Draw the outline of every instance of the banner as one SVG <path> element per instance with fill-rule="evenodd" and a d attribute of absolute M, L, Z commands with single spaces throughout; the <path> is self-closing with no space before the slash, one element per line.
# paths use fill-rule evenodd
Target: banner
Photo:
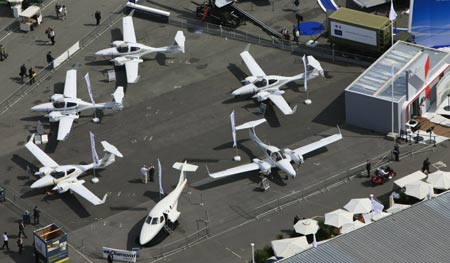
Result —
<path fill-rule="evenodd" d="M 307 80 L 308 76 L 307 71 L 307 66 L 306 55 L 303 55 L 302 59 L 304 66 L 304 88 L 306 92 L 307 90 Z"/>
<path fill-rule="evenodd" d="M 393 1 L 391 0 L 391 6 L 389 14 L 389 19 L 390 21 L 394 21 L 396 19 L 397 15 L 396 11 L 395 10 L 393 5 Z"/>
<path fill-rule="evenodd" d="M 103 258 L 107 258 L 111 250 L 113 253 L 113 260 L 115 261 L 132 262 L 136 262 L 137 252 L 135 251 L 122 250 L 105 247 L 103 247 L 102 250 L 102 254 Z"/>
<path fill-rule="evenodd" d="M 164 191 L 162 185 L 162 171 L 161 164 L 159 158 L 157 159 L 158 163 L 158 169 L 159 183 L 159 187 L 160 195 L 162 196 L 164 195 Z"/>
<path fill-rule="evenodd" d="M 230 115 L 231 125 L 232 131 L 233 143 L 233 147 L 236 147 L 237 146 L 236 137 L 235 120 L 235 114 L 234 109 L 233 111 Z"/>
<path fill-rule="evenodd" d="M 91 149 L 93 161 L 96 167 L 97 165 L 98 167 L 99 161 L 98 154 L 97 154 L 95 146 L 95 137 L 94 135 L 90 130 L 89 134 L 90 132 L 90 137 Z"/>
<path fill-rule="evenodd" d="M 93 98 L 91 86 L 90 82 L 89 73 L 85 73 L 87 74 L 84 76 L 86 83 L 89 95 L 91 101 L 95 108 L 95 102 Z"/>

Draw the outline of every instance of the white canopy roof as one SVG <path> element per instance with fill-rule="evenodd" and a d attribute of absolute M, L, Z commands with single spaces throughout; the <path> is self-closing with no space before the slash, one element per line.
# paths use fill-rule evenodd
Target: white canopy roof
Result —
<path fill-rule="evenodd" d="M 394 181 L 395 184 L 400 187 L 405 187 L 406 184 L 414 183 L 415 182 L 423 179 L 427 177 L 427 175 L 420 171 L 417 171 L 409 175 L 403 177 L 399 179 Z"/>

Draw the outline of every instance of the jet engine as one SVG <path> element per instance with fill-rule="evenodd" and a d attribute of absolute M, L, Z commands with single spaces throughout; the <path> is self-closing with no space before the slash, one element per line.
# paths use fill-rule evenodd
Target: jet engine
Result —
<path fill-rule="evenodd" d="M 265 175 L 269 175 L 271 172 L 271 168 L 272 166 L 268 163 L 258 159 L 253 159 L 253 162 L 257 164 L 258 164 L 259 168 L 261 173 Z"/>
<path fill-rule="evenodd" d="M 116 47 L 122 46 L 123 45 L 127 43 L 125 41 L 115 40 L 117 41 L 113 41 L 111 44 L 111 46 Z"/>
<path fill-rule="evenodd" d="M 284 149 L 283 151 L 285 154 L 286 155 L 290 157 L 292 161 L 298 165 L 299 165 L 304 162 L 304 160 L 302 156 L 294 151 L 290 149 Z"/>

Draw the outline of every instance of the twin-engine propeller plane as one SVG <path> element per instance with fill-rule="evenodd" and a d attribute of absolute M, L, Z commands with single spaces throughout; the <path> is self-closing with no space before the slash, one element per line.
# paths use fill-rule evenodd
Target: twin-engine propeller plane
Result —
<path fill-rule="evenodd" d="M 62 141 L 68 137 L 74 120 L 79 118 L 78 112 L 89 109 L 99 110 L 103 110 L 107 109 L 112 110 L 121 110 L 123 107 L 122 101 L 124 96 L 124 91 L 123 87 L 119 86 L 112 95 L 114 100 L 110 102 L 92 104 L 77 98 L 77 69 L 71 69 L 66 72 L 66 76 L 64 90 L 64 94 L 55 94 L 50 97 L 50 102 L 38 105 L 31 108 L 32 111 L 48 113 L 44 116 L 48 117 L 50 122 L 59 122 L 58 134 L 57 135 L 57 140 Z"/>
<path fill-rule="evenodd" d="M 182 52 L 183 54 L 185 51 L 185 37 L 182 31 L 177 31 L 172 45 L 163 47 L 152 47 L 137 43 L 132 17 L 133 10 L 131 14 L 123 18 L 122 22 L 123 36 L 123 40 L 115 41 L 110 44 L 114 47 L 101 50 L 95 53 L 96 56 L 110 57 L 112 62 L 114 62 L 115 66 L 121 66 L 125 65 L 128 83 L 135 83 L 139 80 L 138 69 L 138 64 L 144 61 L 141 58 L 142 56 L 153 53 L 160 53 L 173 54 Z"/>
<path fill-rule="evenodd" d="M 297 106 L 292 109 L 283 97 L 285 91 L 281 90 L 282 87 L 290 82 L 305 79 L 305 73 L 303 73 L 289 77 L 274 75 L 266 75 L 265 73 L 257 63 L 248 51 L 250 46 L 248 44 L 245 50 L 239 54 L 249 70 L 251 75 L 240 81 L 245 84 L 245 85 L 233 91 L 231 95 L 238 96 L 255 94 L 251 98 L 256 98 L 259 103 L 268 99 L 273 103 L 286 115 L 295 113 Z M 307 64 L 309 67 L 308 71 L 306 72 L 307 78 L 306 80 L 312 79 L 320 75 L 324 77 L 324 72 L 319 62 L 312 56 L 307 56 Z"/>
<path fill-rule="evenodd" d="M 252 121 L 236 126 L 236 130 L 249 129 L 249 135 L 251 139 L 263 152 L 265 158 L 261 160 L 262 159 L 255 158 L 252 163 L 242 165 L 211 174 L 208 169 L 209 176 L 213 178 L 221 178 L 241 173 L 258 170 L 265 175 L 269 175 L 272 168 L 278 168 L 288 175 L 294 178 L 296 177 L 296 172 L 291 163 L 292 161 L 298 165 L 304 162 L 303 156 L 308 153 L 335 142 L 342 139 L 342 135 L 340 132 L 320 140 L 293 150 L 287 148 L 282 150 L 274 146 L 265 144 L 256 136 L 255 127 L 267 121 L 264 119 L 259 119 L 261 120 Z"/>
<path fill-rule="evenodd" d="M 151 241 L 160 231 L 168 222 L 175 223 L 179 217 L 181 213 L 177 210 L 178 200 L 187 182 L 186 172 L 194 172 L 197 170 L 198 166 L 190 164 L 186 162 L 183 163 L 177 162 L 172 167 L 176 169 L 181 171 L 178 183 L 174 190 L 169 194 L 157 203 L 151 210 L 146 218 L 141 230 L 140 235 L 139 241 L 141 245 L 143 245 Z"/>
<path fill-rule="evenodd" d="M 79 180 L 76 178 L 88 170 L 93 169 L 102 169 L 111 164 L 115 161 L 115 156 L 123 157 L 116 147 L 105 141 L 101 141 L 105 154 L 103 158 L 99 160 L 98 164 L 93 163 L 85 165 L 59 165 L 49 156 L 36 145 L 33 143 L 34 137 L 34 133 L 30 139 L 25 145 L 25 146 L 43 166 L 34 174 L 41 177 L 32 184 L 30 188 L 41 188 L 51 186 L 53 186 L 52 190 L 56 191 L 61 194 L 68 191 L 76 193 L 94 205 L 99 205 L 105 202 L 107 195 L 104 195 L 103 199 L 100 199 L 83 185 L 86 180 Z"/>

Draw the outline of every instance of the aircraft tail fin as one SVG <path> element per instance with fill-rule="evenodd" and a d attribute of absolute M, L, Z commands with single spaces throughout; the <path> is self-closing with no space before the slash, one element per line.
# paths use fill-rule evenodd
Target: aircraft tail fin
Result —
<path fill-rule="evenodd" d="M 121 105 L 122 105 L 122 103 L 124 96 L 124 90 L 123 86 L 118 86 L 115 91 L 112 95 L 115 102 Z"/>
<path fill-rule="evenodd" d="M 257 126 L 267 121 L 265 120 L 267 119 L 263 118 L 261 119 L 247 122 L 238 126 L 236 126 L 236 130 L 250 129 L 250 128 L 252 129 Z"/>
<path fill-rule="evenodd" d="M 108 195 L 106 192 L 102 199 L 100 204 L 104 204 L 106 201 L 106 199 Z"/>
<path fill-rule="evenodd" d="M 183 31 L 179 30 L 181 31 L 177 31 L 177 32 L 174 39 L 175 41 L 173 45 L 173 46 L 177 47 L 182 51 L 180 52 L 185 53 L 185 37 Z"/>
<path fill-rule="evenodd" d="M 312 56 L 307 56 L 308 64 L 310 66 L 314 69 L 323 77 L 324 75 L 324 71 L 322 67 L 321 66 L 320 62 L 317 60 Z"/>
<path fill-rule="evenodd" d="M 119 157 L 123 157 L 123 156 L 117 148 L 111 144 L 106 141 L 101 141 L 101 143 L 104 149 L 105 154 L 96 167 L 97 169 L 101 168 L 100 169 L 104 168 L 109 165 L 115 162 L 115 156 Z"/>
<path fill-rule="evenodd" d="M 198 168 L 198 166 L 190 164 L 187 163 L 187 161 L 183 162 L 185 163 L 177 162 L 173 164 L 173 168 L 181 171 L 180 176 L 180 178 L 178 184 L 182 183 L 185 180 L 186 176 L 185 172 L 195 172 Z"/>

